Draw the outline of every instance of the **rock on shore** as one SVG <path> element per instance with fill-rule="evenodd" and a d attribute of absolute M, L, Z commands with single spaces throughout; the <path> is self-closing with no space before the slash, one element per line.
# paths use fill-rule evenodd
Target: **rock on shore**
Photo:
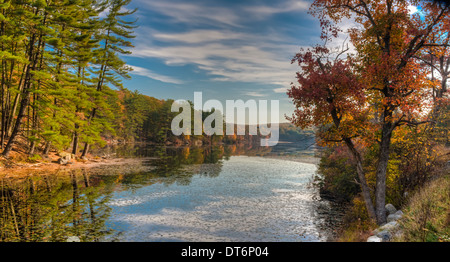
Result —
<path fill-rule="evenodd" d="M 386 207 L 385 207 L 388 213 L 387 222 L 386 224 L 382 225 L 378 228 L 373 231 L 371 236 L 367 239 L 367 242 L 387 242 L 391 241 L 394 237 L 400 234 L 401 234 L 401 232 L 399 228 L 399 223 L 396 221 L 403 217 L 403 213 L 401 210 L 397 210 L 392 204 L 387 204 Z"/>
<path fill-rule="evenodd" d="M 75 159 L 75 155 L 71 154 L 72 153 L 63 152 L 59 152 L 57 155 L 61 157 L 57 160 L 58 163 L 62 165 L 66 165 L 70 163 L 72 159 Z"/>

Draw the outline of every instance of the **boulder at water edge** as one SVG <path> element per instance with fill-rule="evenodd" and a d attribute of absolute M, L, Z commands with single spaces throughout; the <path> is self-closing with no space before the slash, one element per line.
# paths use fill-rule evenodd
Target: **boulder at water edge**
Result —
<path fill-rule="evenodd" d="M 368 242 L 382 242 L 382 239 L 380 237 L 376 236 L 372 236 L 368 238 L 367 241 Z"/>
<path fill-rule="evenodd" d="M 391 214 L 387 217 L 387 221 L 388 223 L 391 222 L 396 221 L 401 218 L 402 218 L 403 214 L 404 213 L 400 210 L 394 213 L 395 214 Z"/>
<path fill-rule="evenodd" d="M 385 209 L 387 210 L 388 214 L 393 214 L 397 212 L 396 208 L 391 204 L 386 204 Z"/>

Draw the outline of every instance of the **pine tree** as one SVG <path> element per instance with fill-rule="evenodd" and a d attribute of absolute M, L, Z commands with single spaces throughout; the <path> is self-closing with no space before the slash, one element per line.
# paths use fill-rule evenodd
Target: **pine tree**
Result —
<path fill-rule="evenodd" d="M 72 145 L 72 154 L 77 154 L 79 142 L 80 133 L 84 130 L 87 125 L 87 121 L 86 112 L 92 109 L 94 105 L 92 100 L 89 99 L 90 96 L 91 86 L 94 80 L 90 77 L 91 75 L 88 71 L 89 63 L 92 62 L 94 57 L 91 51 L 98 47 L 98 40 L 93 37 L 95 32 L 99 27 L 99 23 L 97 17 L 100 12 L 104 11 L 104 5 L 96 6 L 94 0 L 87 0 L 82 3 L 80 11 L 85 15 L 82 19 L 79 29 L 74 36 L 74 44 L 73 51 L 75 55 L 77 77 L 78 81 L 77 90 L 74 127 Z"/>
<path fill-rule="evenodd" d="M 121 88 L 122 86 L 120 77 L 129 78 L 127 72 L 131 70 L 118 55 L 131 53 L 130 51 L 123 49 L 133 47 L 129 39 L 134 38 L 133 34 L 134 25 L 135 21 L 126 21 L 123 18 L 134 13 L 136 9 L 129 11 L 128 10 L 122 11 L 121 9 L 127 6 L 131 0 L 110 0 L 105 3 L 109 11 L 106 17 L 102 22 L 102 26 L 95 37 L 101 41 L 101 47 L 95 51 L 95 58 L 94 62 L 97 66 L 91 72 L 98 76 L 95 90 L 95 94 L 92 98 L 96 106 L 91 111 L 88 118 L 88 124 L 84 138 L 85 145 L 81 157 L 85 157 L 88 152 L 90 144 L 99 140 L 101 131 L 104 130 L 112 130 L 110 123 L 104 119 L 108 117 L 108 103 L 106 103 L 105 97 L 114 94 L 108 84 L 111 84 L 116 87 Z"/>
<path fill-rule="evenodd" d="M 82 156 L 86 155 L 91 144 L 104 144 L 103 138 L 108 135 L 113 135 L 117 129 L 122 137 L 130 139 L 139 135 L 143 138 L 145 129 L 144 120 L 148 117 L 150 108 L 156 106 L 152 99 L 152 106 L 147 105 L 148 97 L 135 93 L 131 93 L 122 86 L 122 78 L 129 78 L 128 73 L 131 69 L 119 56 L 130 53 L 134 22 L 126 19 L 137 10 L 129 11 L 125 8 L 132 0 L 0 0 L 0 145 L 3 149 L 2 155 L 7 157 L 20 137 L 26 138 L 28 153 L 32 155 L 41 148 L 44 154 L 48 154 L 50 149 L 65 150 L 72 147 L 72 153 L 77 154 L 80 142 L 85 144 Z M 119 89 L 130 95 L 125 102 L 117 97 L 118 92 L 112 89 Z"/>
<path fill-rule="evenodd" d="M 11 17 L 15 18 L 11 25 L 14 24 L 19 31 L 19 34 L 24 33 L 27 37 L 23 38 L 23 53 L 19 57 L 26 62 L 21 73 L 18 93 L 16 96 L 15 104 L 13 108 L 12 115 L 13 117 L 15 114 L 15 108 L 19 103 L 19 107 L 15 123 L 12 123 L 12 116 L 10 126 L 14 125 L 7 143 L 2 153 L 3 156 L 7 157 L 12 149 L 13 144 L 18 136 L 20 129 L 27 112 L 26 111 L 30 103 L 30 97 L 34 87 L 34 77 L 41 56 L 45 46 L 45 36 L 47 28 L 47 13 L 45 9 L 46 5 L 45 1 L 39 0 L 37 1 L 23 1 L 16 4 L 13 9 L 13 14 Z"/>

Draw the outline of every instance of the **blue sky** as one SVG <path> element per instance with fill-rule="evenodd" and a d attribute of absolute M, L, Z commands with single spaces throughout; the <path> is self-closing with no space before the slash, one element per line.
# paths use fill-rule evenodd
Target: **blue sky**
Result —
<path fill-rule="evenodd" d="M 280 122 L 286 121 L 283 114 L 291 115 L 294 108 L 286 93 L 294 79 L 298 66 L 290 64 L 291 60 L 300 47 L 309 47 L 319 43 L 320 27 L 317 19 L 306 13 L 312 0 L 281 0 L 277 1 L 257 0 L 226 1 L 222 0 L 135 0 L 126 8 L 133 9 L 137 6 L 138 10 L 133 16 L 137 18 L 139 27 L 135 30 L 135 34 L 133 54 L 123 57 L 127 64 L 133 67 L 132 80 L 124 80 L 124 86 L 131 90 L 137 90 L 141 93 L 161 99 L 178 99 L 193 100 L 195 90 L 203 92 L 203 100 L 216 99 L 225 104 L 225 100 L 280 100 Z"/>

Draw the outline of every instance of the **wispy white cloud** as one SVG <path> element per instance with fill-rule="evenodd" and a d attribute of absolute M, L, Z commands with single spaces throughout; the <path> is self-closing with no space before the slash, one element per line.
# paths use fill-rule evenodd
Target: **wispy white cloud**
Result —
<path fill-rule="evenodd" d="M 281 88 L 277 88 L 273 90 L 275 93 L 285 93 L 289 90 L 288 89 L 287 87 L 279 87 Z"/>
<path fill-rule="evenodd" d="M 195 24 L 223 25 L 239 27 L 238 19 L 240 19 L 234 10 L 223 6 L 212 6 L 200 5 L 197 3 L 181 1 L 152 1 L 144 0 L 140 2 L 143 6 L 168 17 L 174 22 L 189 23 L 190 25 Z"/>
<path fill-rule="evenodd" d="M 244 33 L 239 33 L 228 30 L 221 30 L 202 29 L 200 30 L 194 30 L 186 32 L 180 33 L 170 33 L 154 32 L 153 37 L 158 40 L 161 41 L 180 43 L 185 43 L 192 44 L 210 42 L 214 42 L 226 40 L 241 39 L 246 37 Z"/>
<path fill-rule="evenodd" d="M 199 41 L 197 45 L 151 46 L 153 47 L 142 46 L 138 46 L 132 55 L 140 57 L 158 58 L 164 61 L 168 65 L 179 65 L 194 64 L 200 69 L 206 71 L 215 81 L 251 82 L 280 85 L 286 86 L 291 82 L 297 68 L 295 65 L 291 65 L 290 60 L 284 55 L 280 55 L 281 50 L 268 50 L 263 47 L 244 45 L 227 45 L 220 43 L 203 43 Z M 295 54 L 296 47 L 291 47 L 292 51 L 291 54 Z"/>
<path fill-rule="evenodd" d="M 289 1 L 285 1 L 277 2 L 279 1 L 274 1 L 272 2 L 276 4 L 274 5 L 270 5 L 250 6 L 246 7 L 245 10 L 250 13 L 256 15 L 264 15 L 264 16 L 277 14 L 282 13 L 293 12 L 304 11 L 308 9 L 310 4 L 310 3 L 306 1 L 301 1 L 291 0 Z"/>
<path fill-rule="evenodd" d="M 244 95 L 248 96 L 257 97 L 264 97 L 268 95 L 260 92 L 250 91 L 249 92 L 245 92 Z"/>
<path fill-rule="evenodd" d="M 178 84 L 182 84 L 183 82 L 181 80 L 168 76 L 158 74 L 148 69 L 141 67 L 130 65 L 129 66 L 134 70 L 129 73 L 131 74 L 138 75 L 146 77 L 163 82 L 167 83 Z"/>
<path fill-rule="evenodd" d="M 198 2 L 176 1 L 163 1 L 159 0 L 151 1 L 137 0 L 141 6 L 164 16 L 163 20 L 169 24 L 180 23 L 181 27 L 177 27 L 176 30 L 167 30 L 159 28 L 151 29 L 151 26 L 140 26 L 132 56 L 136 57 L 157 59 L 169 66 L 176 66 L 193 65 L 207 75 L 208 79 L 212 81 L 253 83 L 280 86 L 272 91 L 276 93 L 283 93 L 280 88 L 288 88 L 291 82 L 295 80 L 295 73 L 299 67 L 290 63 L 291 59 L 299 49 L 298 36 L 289 35 L 284 32 L 285 28 L 281 28 L 269 23 L 263 30 L 254 30 L 254 22 L 268 22 L 273 15 L 292 12 L 305 14 L 310 5 L 309 1 L 298 0 L 271 1 L 264 3 L 251 4 L 244 2 L 240 3 L 238 9 L 235 3 L 228 5 L 221 5 L 217 2 L 203 2 L 202 6 Z M 144 74 L 142 70 L 138 73 Z"/>
<path fill-rule="evenodd" d="M 174 22 L 205 25 L 206 24 L 217 26 L 225 26 L 242 27 L 241 22 L 249 17 L 256 18 L 266 18 L 271 15 L 292 12 L 305 11 L 309 8 L 310 2 L 305 0 L 271 1 L 271 4 L 258 3 L 258 5 L 253 5 L 242 3 L 238 9 L 231 5 L 220 5 L 206 4 L 211 2 L 206 2 L 200 5 L 199 3 L 184 1 L 156 1 L 140 0 L 141 5 L 168 17 Z"/>

